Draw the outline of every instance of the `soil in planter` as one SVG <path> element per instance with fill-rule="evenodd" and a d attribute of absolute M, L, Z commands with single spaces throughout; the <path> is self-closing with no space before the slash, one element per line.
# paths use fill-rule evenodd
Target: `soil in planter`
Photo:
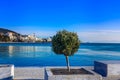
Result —
<path fill-rule="evenodd" d="M 65 75 L 78 74 L 91 74 L 92 76 L 92 73 L 82 68 L 80 69 L 70 69 L 70 73 L 67 69 L 61 69 L 63 68 L 59 69 L 60 68 L 56 69 L 51 69 L 52 73 L 55 75 Z"/>

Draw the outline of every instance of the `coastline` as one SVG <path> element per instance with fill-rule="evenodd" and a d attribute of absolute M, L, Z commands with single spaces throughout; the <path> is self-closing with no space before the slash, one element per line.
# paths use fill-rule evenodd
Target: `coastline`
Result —
<path fill-rule="evenodd" d="M 1 43 L 52 43 L 50 42 L 0 42 Z"/>
<path fill-rule="evenodd" d="M 100 43 L 94 42 L 90 43 L 86 42 L 83 42 L 79 44 L 120 44 L 120 43 L 115 43 L 117 42 L 113 43 Z M 1 43 L 52 43 L 50 42 L 0 42 Z"/>

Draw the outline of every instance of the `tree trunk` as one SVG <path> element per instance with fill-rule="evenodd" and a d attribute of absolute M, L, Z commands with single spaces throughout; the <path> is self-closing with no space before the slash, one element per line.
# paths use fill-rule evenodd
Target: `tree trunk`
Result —
<path fill-rule="evenodd" d="M 69 60 L 68 56 L 64 56 L 66 57 L 67 68 L 70 73 L 70 71 Z"/>

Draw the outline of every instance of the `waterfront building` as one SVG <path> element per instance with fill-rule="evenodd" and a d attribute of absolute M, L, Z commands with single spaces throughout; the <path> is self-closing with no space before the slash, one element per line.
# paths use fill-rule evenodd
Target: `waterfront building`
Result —
<path fill-rule="evenodd" d="M 9 37 L 11 42 L 12 41 L 13 41 L 15 37 L 14 38 L 14 33 L 12 32 L 7 32 L 5 35 Z"/>
<path fill-rule="evenodd" d="M 51 42 L 53 40 L 50 38 L 51 37 L 47 38 L 47 42 Z"/>

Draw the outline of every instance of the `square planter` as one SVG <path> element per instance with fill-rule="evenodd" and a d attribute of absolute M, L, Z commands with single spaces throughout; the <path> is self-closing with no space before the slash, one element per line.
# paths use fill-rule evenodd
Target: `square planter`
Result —
<path fill-rule="evenodd" d="M 120 61 L 94 61 L 94 71 L 95 71 L 103 76 L 119 76 L 120 74 L 120 66 L 119 68 L 120 64 Z"/>
<path fill-rule="evenodd" d="M 99 75 L 91 70 L 86 70 L 88 69 L 82 68 L 82 70 L 83 69 L 89 73 L 87 74 L 72 74 L 64 75 L 66 74 L 62 75 L 64 74 L 58 74 L 60 75 L 52 74 L 54 73 L 50 70 L 57 69 L 67 69 L 65 67 L 63 68 L 54 68 L 49 67 L 45 68 L 45 78 L 44 76 L 45 80 L 102 80 L 102 76 L 100 75 Z M 75 68 L 70 68 L 73 69 L 81 69 L 81 68 L 79 68 L 73 67 Z"/>
<path fill-rule="evenodd" d="M 6 65 L 0 65 L 0 80 L 6 79 L 7 80 L 11 80 L 13 77 L 14 79 L 14 65 L 4 64 Z M 7 79 L 7 78 L 11 78 L 11 79 Z"/>

